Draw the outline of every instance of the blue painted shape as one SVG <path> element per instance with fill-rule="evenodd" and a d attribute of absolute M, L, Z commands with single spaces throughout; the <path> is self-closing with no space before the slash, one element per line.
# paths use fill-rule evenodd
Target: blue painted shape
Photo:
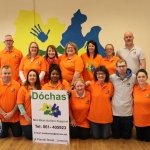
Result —
<path fill-rule="evenodd" d="M 38 38 L 41 42 L 45 42 L 48 38 L 48 34 L 50 33 L 50 28 L 47 32 L 47 34 L 44 33 L 41 28 L 39 24 L 36 26 L 35 24 L 34 28 L 31 28 L 32 31 L 30 33 Z"/>
<path fill-rule="evenodd" d="M 78 49 L 82 48 L 86 41 L 82 34 L 82 29 L 81 24 L 85 22 L 87 19 L 86 15 L 82 14 L 81 15 L 80 8 L 74 15 L 72 19 L 71 20 L 71 24 L 67 29 L 62 35 L 62 40 L 60 42 L 63 47 L 65 47 L 66 44 L 70 41 L 71 41 L 77 44 L 78 48 Z"/>
<path fill-rule="evenodd" d="M 97 26 L 93 26 L 90 31 L 90 32 L 87 33 L 85 37 L 86 41 L 93 40 L 97 43 L 98 49 L 98 53 L 102 55 L 102 57 L 105 57 L 106 56 L 104 48 L 102 46 L 99 41 L 99 34 L 101 30 L 101 27 Z"/>
<path fill-rule="evenodd" d="M 100 54 L 104 57 L 106 56 L 105 53 L 104 49 L 100 43 L 99 40 L 99 32 L 101 31 L 101 27 L 97 26 L 93 26 L 90 31 L 90 32 L 87 33 L 85 37 L 84 37 L 82 33 L 82 29 L 81 24 L 85 22 L 87 20 L 87 16 L 83 14 L 82 15 L 79 8 L 75 14 L 74 12 L 74 15 L 71 20 L 71 25 L 69 26 L 68 27 L 66 31 L 62 34 L 62 40 L 60 42 L 63 47 L 65 47 L 66 44 L 70 41 L 71 41 L 77 44 L 78 48 L 79 49 L 83 47 L 86 42 L 87 41 L 92 40 L 96 41 L 98 46 L 98 50 L 99 54 Z"/>

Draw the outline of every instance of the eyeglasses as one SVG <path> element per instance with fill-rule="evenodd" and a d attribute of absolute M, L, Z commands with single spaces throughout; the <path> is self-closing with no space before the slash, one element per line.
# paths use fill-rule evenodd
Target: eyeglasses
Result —
<path fill-rule="evenodd" d="M 127 65 L 124 65 L 120 66 L 116 66 L 119 68 L 125 68 L 126 66 Z"/>
<path fill-rule="evenodd" d="M 32 48 L 38 48 L 36 47 L 29 47 Z"/>
<path fill-rule="evenodd" d="M 113 49 L 109 48 L 111 49 L 106 49 L 107 51 L 110 50 L 115 50 Z"/>
<path fill-rule="evenodd" d="M 100 75 L 104 76 L 106 74 L 104 73 L 96 73 L 97 76 L 101 76 Z"/>
<path fill-rule="evenodd" d="M 5 40 L 5 42 L 12 42 L 14 40 Z"/>

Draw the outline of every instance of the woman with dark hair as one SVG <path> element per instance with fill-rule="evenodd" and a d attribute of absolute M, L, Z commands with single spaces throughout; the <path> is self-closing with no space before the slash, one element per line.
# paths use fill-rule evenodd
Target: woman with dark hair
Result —
<path fill-rule="evenodd" d="M 144 69 L 140 69 L 137 73 L 136 75 L 138 83 L 138 84 L 134 86 L 133 93 L 134 100 L 133 111 L 134 124 L 136 129 L 136 135 L 138 140 L 143 141 L 150 142 L 150 86 L 147 82 L 148 77 L 148 73 Z"/>
<path fill-rule="evenodd" d="M 108 44 L 105 46 L 105 50 L 106 56 L 105 58 L 102 58 L 101 65 L 104 65 L 108 70 L 110 75 L 115 73 L 116 69 L 116 63 L 120 58 L 116 56 L 114 56 L 115 54 L 114 50 L 114 46 L 112 44 Z"/>
<path fill-rule="evenodd" d="M 100 138 L 105 139 L 109 138 L 110 134 L 110 130 L 111 124 L 113 120 L 112 114 L 111 99 L 113 95 L 114 91 L 113 86 L 111 82 L 109 82 L 109 73 L 107 69 L 103 66 L 100 66 L 96 68 L 94 72 L 94 80 L 92 81 L 88 81 L 86 82 L 87 90 L 89 90 L 91 93 L 91 99 L 90 110 L 87 118 L 89 121 L 91 128 L 92 134 L 94 139 L 98 139 Z"/>
<path fill-rule="evenodd" d="M 32 121 L 31 104 L 31 95 L 30 91 L 33 90 L 40 90 L 41 88 L 38 72 L 36 70 L 32 69 L 27 73 L 27 79 L 23 87 L 22 85 L 18 92 L 17 99 L 18 109 L 19 107 L 20 113 L 20 123 L 22 127 L 22 129 L 24 133 L 26 138 L 32 140 Z"/>
<path fill-rule="evenodd" d="M 98 55 L 98 47 L 96 42 L 92 40 L 90 40 L 89 42 L 88 40 L 87 47 L 87 52 L 81 55 L 81 57 L 83 61 L 84 65 L 84 69 L 82 73 L 83 77 L 85 81 L 89 81 L 93 80 L 93 74 L 95 70 L 95 68 L 96 68 L 101 65 L 101 61 L 102 57 L 99 53 Z"/>
<path fill-rule="evenodd" d="M 62 78 L 62 73 L 58 65 L 56 64 L 54 64 L 50 66 L 49 70 L 49 74 L 48 78 L 49 82 L 45 84 L 42 88 L 42 90 L 67 90 L 68 93 L 70 93 L 70 86 L 68 82 Z"/>
<path fill-rule="evenodd" d="M 39 56 L 39 47 L 37 43 L 35 42 L 31 42 L 29 46 L 29 48 L 27 56 L 26 56 L 23 58 L 19 67 L 19 75 L 22 82 L 22 83 L 26 83 L 25 82 L 27 79 L 27 74 L 30 69 L 34 69 L 38 72 L 41 83 L 42 84 L 44 84 L 44 80 L 43 80 L 45 75 L 46 69 L 45 61 L 43 57 L 41 56 Z"/>
<path fill-rule="evenodd" d="M 58 55 L 56 47 L 53 45 L 49 45 L 46 50 L 46 53 L 44 58 L 45 58 L 46 69 L 46 73 L 44 77 L 44 82 L 47 83 L 48 81 L 48 77 L 49 67 L 53 64 L 58 64 Z"/>

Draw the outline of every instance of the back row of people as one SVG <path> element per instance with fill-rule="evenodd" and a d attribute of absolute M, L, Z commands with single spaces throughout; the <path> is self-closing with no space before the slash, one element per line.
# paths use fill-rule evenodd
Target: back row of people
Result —
<path fill-rule="evenodd" d="M 110 74 L 114 74 L 116 69 L 116 62 L 121 58 L 127 61 L 128 65 L 135 74 L 141 68 L 146 69 L 146 61 L 144 53 L 141 49 L 133 44 L 133 40 L 134 38 L 132 32 L 126 32 L 124 35 L 125 46 L 117 51 L 117 56 L 114 56 L 114 48 L 112 44 L 107 44 L 105 48 L 106 56 L 104 59 L 99 53 L 98 55 L 98 50 L 96 42 L 92 40 L 87 42 L 87 52 L 81 55 L 81 57 L 78 56 L 78 49 L 75 43 L 71 42 L 67 43 L 64 54 L 58 57 L 58 54 L 55 46 L 51 45 L 48 46 L 44 57 L 39 56 L 39 48 L 37 42 L 31 42 L 29 46 L 28 54 L 23 58 L 22 54 L 20 51 L 13 47 L 13 42 L 12 36 L 6 34 L 4 42 L 6 46 L 5 49 L 0 52 L 0 67 L 7 65 L 11 66 L 13 74 L 13 79 L 23 84 L 26 80 L 27 76 L 27 72 L 31 69 L 37 70 L 42 85 L 48 81 L 48 72 L 50 64 L 59 64 L 62 71 L 63 78 L 67 80 L 72 87 L 76 78 L 83 76 L 84 81 L 93 80 L 93 73 L 95 69 L 100 65 L 104 65 L 108 69 Z"/>

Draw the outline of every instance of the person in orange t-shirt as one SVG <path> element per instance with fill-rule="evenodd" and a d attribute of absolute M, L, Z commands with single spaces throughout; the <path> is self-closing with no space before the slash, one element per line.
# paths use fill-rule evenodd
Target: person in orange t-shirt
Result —
<path fill-rule="evenodd" d="M 8 135 L 9 128 L 11 128 L 12 133 L 14 137 L 20 137 L 22 134 L 21 125 L 20 127 L 19 118 L 19 113 L 18 108 L 16 102 L 17 98 L 17 94 L 20 87 L 20 84 L 16 81 L 12 79 L 12 71 L 10 67 L 11 66 L 6 65 L 2 67 L 2 69 L 1 73 L 2 77 L 0 81 L 0 120 L 2 124 L 0 133 L 0 137 L 3 138 L 7 137 Z"/>
<path fill-rule="evenodd" d="M 62 74 L 60 69 L 58 65 L 57 64 L 53 64 L 53 66 L 52 64 L 49 70 L 49 78 L 48 76 L 49 82 L 42 86 L 42 90 L 66 90 L 69 96 L 71 90 L 70 88 L 70 84 L 65 80 L 62 78 Z"/>
<path fill-rule="evenodd" d="M 143 141 L 150 142 L 150 85 L 147 83 L 148 75 L 146 71 L 147 70 L 141 69 L 136 73 L 138 84 L 134 86 L 133 93 L 134 100 L 133 111 L 134 124 L 136 129 L 136 135 L 138 140 Z"/>
<path fill-rule="evenodd" d="M 49 45 L 46 50 L 46 54 L 44 58 L 45 58 L 46 69 L 46 73 L 44 77 L 44 82 L 47 83 L 48 81 L 48 77 L 49 69 L 52 64 L 58 64 L 58 53 L 56 47 L 53 45 Z"/>
<path fill-rule="evenodd" d="M 116 56 L 114 56 L 115 52 L 114 51 L 114 46 L 112 44 L 108 44 L 105 46 L 105 50 L 106 56 L 105 58 L 102 58 L 101 65 L 104 65 L 108 70 L 110 75 L 114 74 L 116 71 L 116 64 L 117 62 L 120 58 Z"/>
<path fill-rule="evenodd" d="M 96 68 L 94 72 L 94 80 L 90 82 L 91 81 L 86 81 L 87 91 L 88 89 L 91 93 L 92 98 L 91 99 L 90 110 L 87 118 L 89 121 L 92 133 L 94 139 L 98 139 L 100 138 L 104 139 L 108 139 L 110 135 L 110 130 L 111 124 L 113 120 L 112 111 L 111 99 L 113 95 L 114 91 L 113 86 L 111 82 L 109 82 L 109 73 L 107 69 L 103 66 L 100 66 Z"/>
<path fill-rule="evenodd" d="M 12 71 L 12 78 L 18 82 L 20 83 L 21 81 L 20 82 L 19 71 L 19 66 L 23 56 L 21 51 L 17 49 L 14 46 L 13 48 L 13 43 L 14 43 L 13 39 L 11 35 L 6 35 L 4 40 L 4 44 L 6 45 L 5 49 L 0 52 L 0 68 L 1 68 L 5 65 L 9 65 L 11 67 Z"/>
<path fill-rule="evenodd" d="M 62 72 L 62 75 L 63 79 L 67 80 L 70 84 L 71 85 L 71 89 L 75 88 L 73 87 L 75 79 L 79 78 L 80 76 L 81 78 L 81 74 L 83 70 L 84 65 L 82 60 L 80 56 L 77 55 L 77 53 L 78 49 L 76 44 L 72 42 L 68 42 L 65 47 L 65 54 L 61 55 L 58 59 L 59 65 Z"/>
<path fill-rule="evenodd" d="M 23 58 L 19 67 L 19 75 L 21 79 L 22 83 L 26 83 L 25 82 L 27 78 L 27 74 L 30 69 L 34 69 L 38 72 L 40 80 L 42 85 L 44 84 L 44 78 L 46 71 L 46 64 L 44 58 L 41 56 L 39 56 L 39 48 L 37 43 L 35 42 L 31 42 L 29 46 L 29 50 L 27 56 L 26 56 Z"/>
<path fill-rule="evenodd" d="M 76 79 L 74 84 L 75 90 L 74 89 L 71 93 L 71 96 L 69 102 L 69 107 L 70 125 L 70 137 L 74 139 L 75 138 L 80 138 L 84 140 L 89 138 L 90 136 L 90 126 L 88 121 L 87 118 L 90 106 L 91 96 L 90 92 L 85 90 L 85 84 L 83 80 L 84 79 L 79 78 L 77 79 Z"/>
<path fill-rule="evenodd" d="M 87 52 L 81 55 L 82 61 L 83 59 L 84 67 L 82 74 L 85 81 L 86 83 L 86 81 L 90 81 L 93 80 L 93 74 L 95 70 L 95 68 L 96 68 L 101 65 L 102 56 L 99 53 L 98 55 L 98 50 L 97 43 L 95 41 L 91 40 L 89 42 L 88 40 L 87 47 Z"/>
<path fill-rule="evenodd" d="M 30 93 L 31 95 L 30 91 L 33 90 L 40 90 L 41 88 L 38 72 L 35 70 L 33 69 L 29 70 L 29 71 L 27 75 L 27 79 L 23 87 L 22 85 L 18 92 L 17 99 L 18 109 L 19 107 L 20 113 L 20 123 L 25 136 L 27 139 L 32 140 L 32 121 L 31 104 L 31 98 Z"/>

